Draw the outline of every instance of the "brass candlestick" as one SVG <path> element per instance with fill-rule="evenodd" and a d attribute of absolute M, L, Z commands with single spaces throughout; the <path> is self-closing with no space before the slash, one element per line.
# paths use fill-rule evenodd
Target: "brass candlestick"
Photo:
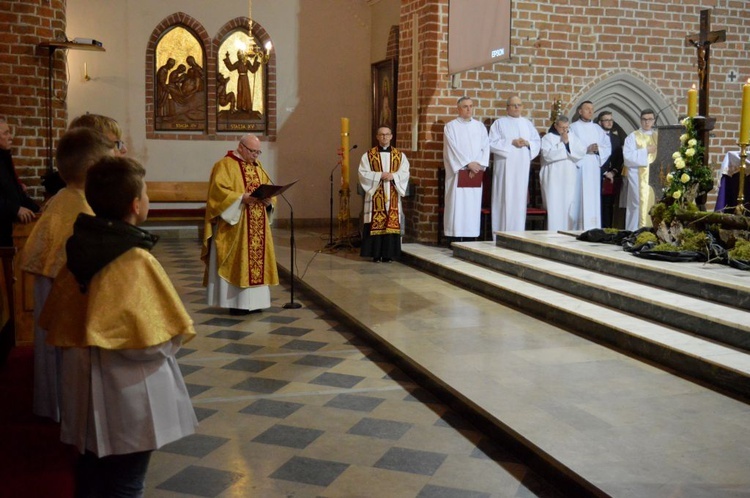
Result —
<path fill-rule="evenodd" d="M 739 180 L 739 188 L 737 198 L 737 202 L 735 211 L 737 215 L 745 215 L 744 196 L 744 190 L 746 167 L 746 159 L 747 155 L 746 150 L 748 143 L 738 143 L 740 150 L 740 162 L 739 171 L 740 175 Z"/>

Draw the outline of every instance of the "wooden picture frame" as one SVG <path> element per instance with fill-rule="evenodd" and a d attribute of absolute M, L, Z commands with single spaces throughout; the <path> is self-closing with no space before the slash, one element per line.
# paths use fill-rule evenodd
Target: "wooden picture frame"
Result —
<path fill-rule="evenodd" d="M 391 144 L 395 144 L 396 134 L 396 105 L 395 96 L 397 85 L 397 64 L 395 59 L 388 59 L 371 64 L 372 84 L 372 147 L 377 145 L 376 133 L 379 127 L 386 126 L 392 130 L 393 135 Z"/>

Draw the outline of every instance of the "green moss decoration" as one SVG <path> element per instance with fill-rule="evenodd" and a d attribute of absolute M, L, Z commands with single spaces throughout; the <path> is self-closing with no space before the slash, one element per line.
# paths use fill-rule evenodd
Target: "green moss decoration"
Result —
<path fill-rule="evenodd" d="M 636 239 L 635 246 L 641 246 L 649 242 L 657 242 L 657 238 L 655 234 L 651 232 L 646 231 L 639 234 Z"/>
<path fill-rule="evenodd" d="M 707 252 L 708 240 L 705 232 L 696 232 L 690 229 L 684 229 L 680 236 L 680 250 L 702 252 Z"/>
<path fill-rule="evenodd" d="M 650 251 L 672 252 L 680 250 L 679 248 L 671 244 L 664 242 L 657 245 L 650 249 Z"/>
<path fill-rule="evenodd" d="M 732 259 L 746 261 L 750 261 L 750 241 L 742 239 L 737 239 L 735 245 L 733 249 L 729 251 L 729 257 Z"/>

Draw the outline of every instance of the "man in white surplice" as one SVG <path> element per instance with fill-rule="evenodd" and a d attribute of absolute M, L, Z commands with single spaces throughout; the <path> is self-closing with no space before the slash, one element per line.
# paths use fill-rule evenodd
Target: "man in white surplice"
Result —
<path fill-rule="evenodd" d="M 569 230 L 574 229 L 578 213 L 574 211 L 576 202 L 575 197 L 575 187 L 578 177 L 577 161 L 585 155 L 585 148 L 575 135 L 569 133 L 569 119 L 563 115 L 559 115 L 552 129 L 541 139 L 541 158 L 540 183 L 545 207 L 548 213 L 547 226 L 548 231 Z"/>
<path fill-rule="evenodd" d="M 473 119 L 473 101 L 467 97 L 462 97 L 457 102 L 458 117 L 445 125 L 444 132 L 445 199 L 444 220 L 444 233 L 446 237 L 464 238 L 462 237 L 475 238 L 480 235 L 482 188 L 458 187 L 458 174 L 461 169 L 469 170 L 469 175 L 473 176 L 487 168 L 489 164 L 489 140 L 486 128 L 480 121 Z"/>
<path fill-rule="evenodd" d="M 588 230 L 601 227 L 601 167 L 607 160 L 611 153 L 611 146 L 609 138 L 600 126 L 593 122 L 594 106 L 591 101 L 585 101 L 578 108 L 579 120 L 571 124 L 570 132 L 578 138 L 586 147 L 586 155 L 577 162 L 579 179 L 576 184 L 576 204 L 575 209 L 578 214 L 578 220 L 575 227 L 576 230 Z"/>
<path fill-rule="evenodd" d="M 402 228 L 404 219 L 401 198 L 406 195 L 409 179 L 409 162 L 405 155 L 399 150 L 391 146 L 392 130 L 388 127 L 380 127 L 375 135 L 379 145 L 372 148 L 362 155 L 358 170 L 358 180 L 365 193 L 363 222 L 364 222 L 360 256 L 372 258 L 374 262 L 389 262 L 400 257 Z"/>
<path fill-rule="evenodd" d="M 654 189 L 649 185 L 649 166 L 656 160 L 658 133 L 653 129 L 655 122 L 655 112 L 651 109 L 643 109 L 640 118 L 641 127 L 626 138 L 623 150 L 625 168 L 623 172 L 627 182 L 626 193 L 627 197 L 625 230 L 635 231 L 642 227 L 651 227 L 649 212 L 655 201 Z"/>
<path fill-rule="evenodd" d="M 494 156 L 494 162 L 492 186 L 492 210 L 491 214 L 493 237 L 495 231 L 521 231 L 525 230 L 530 162 L 539 154 L 541 139 L 532 122 L 521 116 L 523 104 L 519 96 L 511 96 L 507 102 L 507 116 L 497 119 L 490 128 L 489 139 L 490 149 Z"/>

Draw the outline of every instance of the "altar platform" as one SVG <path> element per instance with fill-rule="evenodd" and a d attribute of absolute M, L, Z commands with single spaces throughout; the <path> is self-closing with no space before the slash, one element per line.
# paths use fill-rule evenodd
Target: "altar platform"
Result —
<path fill-rule="evenodd" d="M 374 263 L 344 249 L 332 254 L 315 251 L 326 244 L 316 233 L 297 233 L 297 286 L 335 312 L 439 396 L 473 419 L 486 433 L 514 447 L 526 461 L 558 483 L 568 496 L 701 497 L 750 495 L 750 430 L 748 332 L 750 321 L 750 275 L 731 268 L 691 263 L 666 263 L 638 259 L 614 246 L 578 242 L 570 235 L 548 232 L 501 233 L 497 242 L 455 243 L 451 249 L 405 243 L 403 263 Z M 285 231 L 275 231 L 278 263 L 288 274 L 290 257 Z"/>

